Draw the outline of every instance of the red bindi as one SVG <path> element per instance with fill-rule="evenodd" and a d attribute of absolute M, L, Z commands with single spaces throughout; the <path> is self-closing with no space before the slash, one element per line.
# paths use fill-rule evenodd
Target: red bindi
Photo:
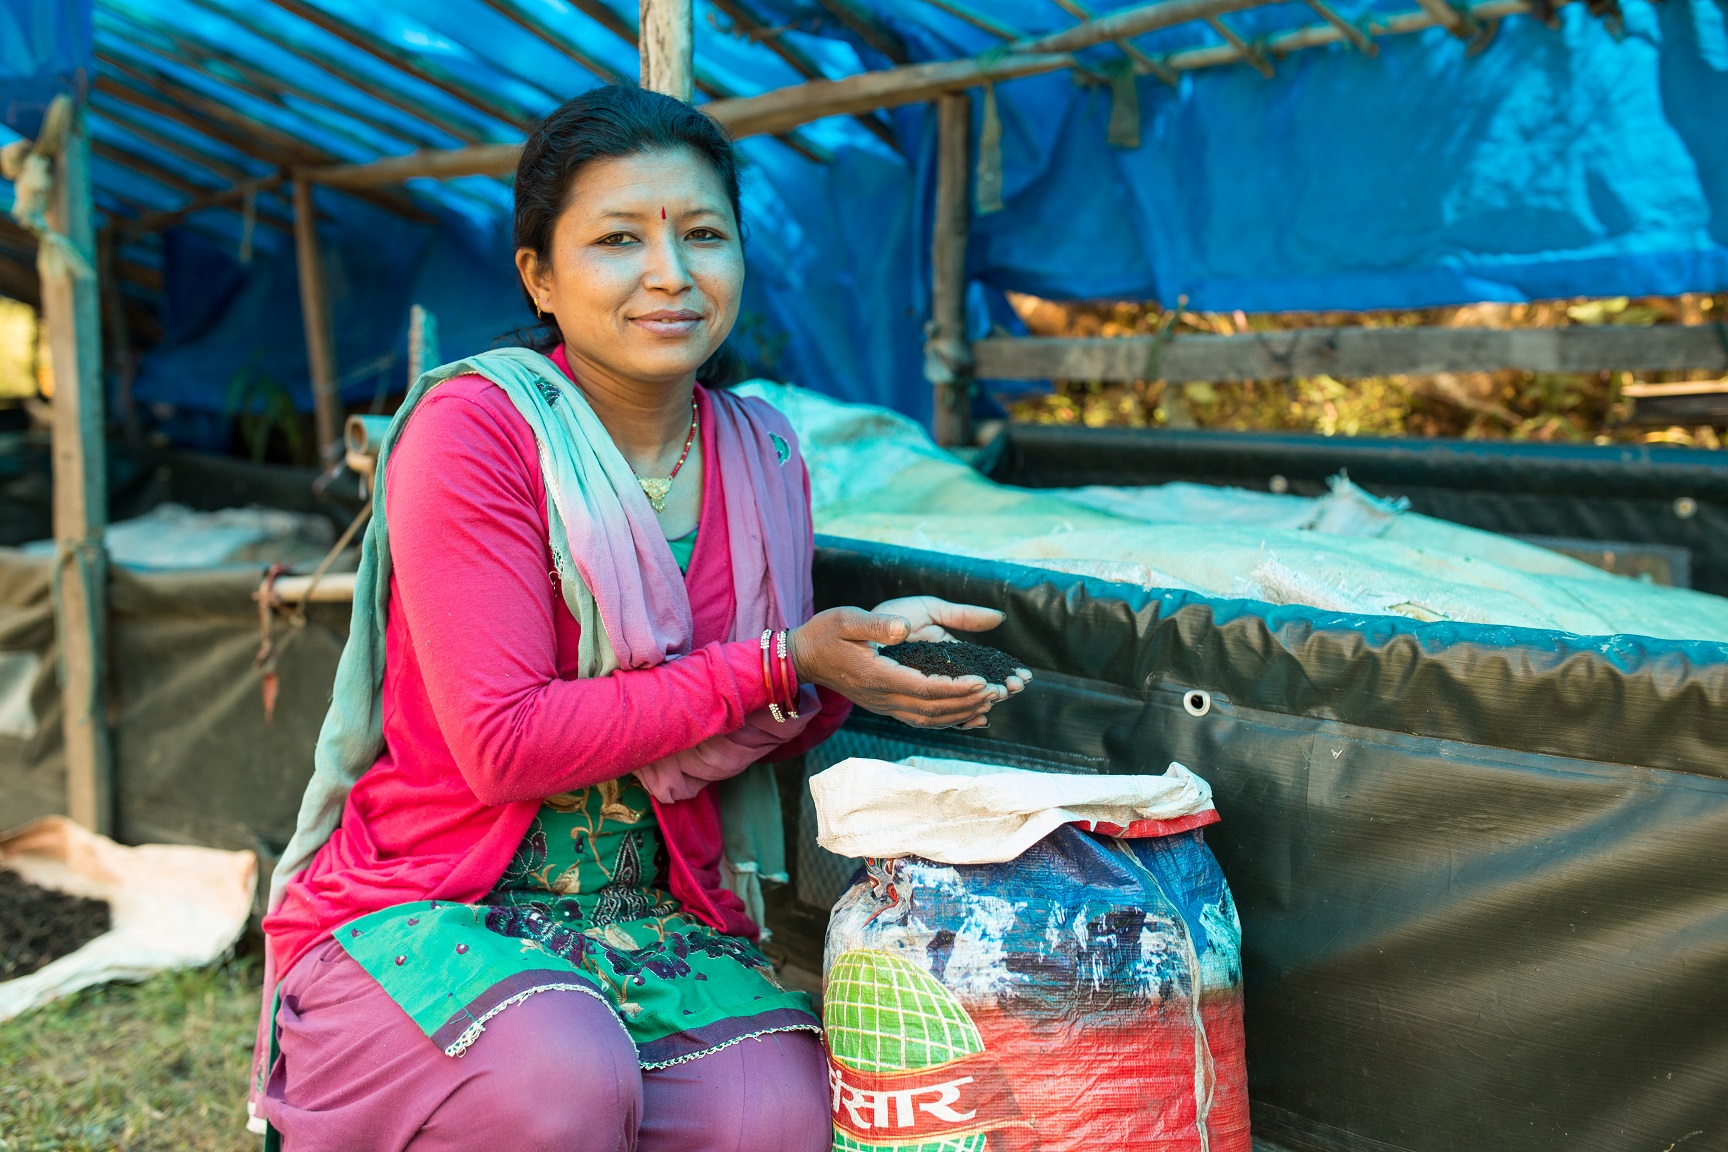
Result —
<path fill-rule="evenodd" d="M 661 216 L 664 221 L 667 217 L 665 207 L 662 207 L 661 212 Z"/>

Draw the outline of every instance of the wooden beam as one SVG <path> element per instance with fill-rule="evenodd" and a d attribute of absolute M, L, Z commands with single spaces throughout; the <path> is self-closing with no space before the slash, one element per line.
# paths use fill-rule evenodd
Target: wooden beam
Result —
<path fill-rule="evenodd" d="M 1056 33 L 1011 43 L 977 58 L 906 66 L 866 73 L 836 81 L 814 81 L 739 100 L 716 100 L 703 108 L 737 136 L 783 131 L 824 116 L 890 107 L 931 99 L 945 92 L 1075 66 L 1070 53 L 1102 43 L 1126 39 L 1175 24 L 1257 6 L 1263 0 L 1163 0 L 1120 10 Z"/>
<path fill-rule="evenodd" d="M 215 189 L 191 180 L 149 159 L 119 147 L 97 141 L 92 146 L 94 155 L 189 197 L 198 207 L 209 207 L 230 203 L 243 198 L 243 193 L 234 196 L 234 188 Z M 289 220 L 275 213 L 259 212 L 257 219 L 286 233 L 292 228 Z M 172 212 L 183 216 L 200 209 L 188 205 Z M 261 185 L 279 182 L 279 178 L 262 180 L 248 183 Z"/>
<path fill-rule="evenodd" d="M 341 434 L 339 383 L 337 372 L 331 315 L 321 249 L 318 241 L 311 185 L 304 179 L 294 179 L 293 186 L 297 266 L 308 360 L 314 401 L 316 436 L 321 459 L 336 445 Z"/>
<path fill-rule="evenodd" d="M 602 0 L 572 0 L 576 7 L 634 49 L 642 60 L 642 39 L 638 25 L 633 25 L 623 16 L 613 10 Z M 693 88 L 716 100 L 733 99 L 735 93 L 701 69 L 694 60 L 692 23 L 690 74 Z M 784 143 L 813 162 L 826 163 L 832 158 L 823 150 L 793 133 L 775 134 Z M 639 72 L 643 77 L 642 86 L 651 90 L 660 90 L 647 80 L 647 73 L 641 71 L 643 65 L 639 65 Z M 650 4 L 662 0 L 643 0 L 638 20 L 642 19 Z M 689 0 L 669 0 L 675 4 L 686 4 Z"/>
<path fill-rule="evenodd" d="M 631 83 L 630 79 L 603 61 L 559 35 L 537 17 L 522 10 L 514 0 L 482 0 L 492 9 L 607 84 L 626 85 Z"/>
<path fill-rule="evenodd" d="M 701 107 L 736 137 L 785 133 L 802 124 L 831 115 L 854 115 L 936 98 L 944 93 L 1075 66 L 1071 55 L 1049 53 L 1027 54 L 1025 46 L 1053 42 L 1088 45 L 1119 41 L 1128 48 L 1126 36 L 1213 13 L 1253 7 L 1259 0 L 1165 0 L 1161 3 L 1119 11 L 1053 36 L 1021 42 L 982 56 L 868 72 L 838 80 L 814 80 L 745 98 L 717 99 Z M 364 165 L 346 165 L 322 170 L 313 179 L 352 188 L 374 187 L 418 176 L 442 177 L 473 174 L 509 175 L 514 169 L 520 145 L 499 145 L 440 153 L 419 153 Z M 1181 71 L 1232 64 L 1245 59 L 1238 47 L 1227 44 L 1177 52 L 1156 61 L 1138 53 L 1136 66 L 1168 78 Z M 1264 53 L 1274 57 L 1349 39 L 1337 26 L 1326 22 L 1270 37 L 1264 44 Z M 1418 9 L 1376 22 L 1388 34 L 1412 33 L 1436 25 L 1434 16 Z M 1529 13 L 1527 0 L 1489 0 L 1470 9 L 1475 18 L 1488 19 Z M 597 7 L 596 0 L 571 0 L 585 12 Z"/>
<path fill-rule="evenodd" d="M 90 147 L 94 157 L 124 168 L 170 190 L 189 196 L 201 196 L 212 191 L 211 187 L 197 182 L 151 159 L 114 144 L 93 140 Z"/>
<path fill-rule="evenodd" d="M 1174 76 L 1164 69 L 1160 62 L 1126 40 L 1120 39 L 1111 42 L 1133 61 L 1137 71 L 1157 75 L 1168 83 L 1174 83 Z M 1083 21 L 1094 19 L 1091 9 L 1075 0 L 1053 0 L 1057 5 L 1070 14 Z"/>
<path fill-rule="evenodd" d="M 1468 40 L 1475 35 L 1478 23 L 1468 11 L 1456 7 L 1447 0 L 1415 0 L 1418 4 L 1432 19 L 1434 23 L 1446 28 L 1459 38 Z"/>
<path fill-rule="evenodd" d="M 782 30 L 770 27 L 740 0 L 710 0 L 713 5 L 732 20 L 736 30 L 745 37 L 768 48 L 806 79 L 826 79 L 825 75 L 812 58 L 780 34 Z M 859 113 L 853 117 L 882 142 L 899 151 L 899 142 L 892 128 L 873 113 Z"/>
<path fill-rule="evenodd" d="M 186 0 L 207 12 L 231 22 L 248 33 L 322 70 L 335 80 L 412 117 L 467 144 L 481 144 L 489 137 L 478 121 L 453 122 L 446 113 L 431 114 L 422 102 L 389 86 L 375 82 L 326 53 L 277 35 L 255 19 L 249 19 L 245 10 L 231 10 L 211 0 Z"/>
<path fill-rule="evenodd" d="M 145 91 L 121 82 L 105 71 L 97 72 L 93 90 L 100 95 L 174 121 L 224 143 L 253 158 L 279 167 L 324 166 L 332 164 L 336 158 L 197 94 L 173 87 L 165 78 L 145 76 Z M 433 222 L 436 218 L 416 205 L 407 195 L 393 189 L 363 188 L 353 194 L 402 217 L 422 222 Z"/>
<path fill-rule="evenodd" d="M 290 113 L 286 98 L 292 97 L 363 125 L 381 135 L 411 144 L 436 147 L 443 143 L 438 133 L 426 131 L 420 122 L 407 126 L 369 114 L 362 101 L 347 105 L 315 89 L 298 85 L 237 55 L 186 38 L 128 12 L 118 16 L 106 9 L 97 9 L 97 29 L 111 32 L 129 45 L 193 71 L 210 81 L 235 88 Z M 167 47 L 151 42 L 152 38 L 165 42 Z"/>
<path fill-rule="evenodd" d="M 192 163 L 230 182 L 235 182 L 249 178 L 255 173 L 161 131 L 143 121 L 135 108 L 110 100 L 99 107 L 92 105 L 91 111 L 102 120 L 109 121 L 153 147 Z"/>
<path fill-rule="evenodd" d="M 1728 370 L 1728 349 L 1716 325 L 1607 325 L 1538 329 L 1393 328 L 1315 328 L 1223 336 L 1179 335 L 1162 344 L 1153 337 L 1099 338 L 990 338 L 973 344 L 978 376 L 989 379 L 1050 379 L 1120 381 L 1160 379 L 1177 382 L 1292 378 L 1325 374 L 1341 378 L 1471 372 L 1517 369 L 1547 373 L 1589 373 L 1603 371 Z"/>
<path fill-rule="evenodd" d="M 224 189 L 208 193 L 177 209 L 144 214 L 128 219 L 115 221 L 113 227 L 119 232 L 133 236 L 164 230 L 177 224 L 189 216 L 211 208 L 226 207 L 240 203 L 248 195 L 258 195 L 279 187 L 287 178 L 279 172 L 242 182 Z"/>
<path fill-rule="evenodd" d="M 991 17 L 955 0 L 924 0 L 925 3 L 942 11 L 981 31 L 1006 41 L 1016 41 L 1024 38 L 1023 33 Z"/>
<path fill-rule="evenodd" d="M 538 118 L 539 113 L 473 84 L 430 63 L 425 56 L 380 39 L 304 0 L 268 0 L 273 4 L 409 75 L 442 91 L 468 106 L 520 129 L 525 129 Z"/>
<path fill-rule="evenodd" d="M 297 170 L 298 177 L 326 186 L 349 189 L 395 185 L 414 178 L 452 179 L 472 175 L 507 176 L 514 173 L 522 150 L 522 144 L 493 144 L 446 151 L 427 151 L 365 163 L 305 168 Z"/>
<path fill-rule="evenodd" d="M 1361 29 L 1347 20 L 1323 0 L 1305 0 L 1311 8 L 1344 36 L 1355 48 L 1366 56 L 1373 57 L 1377 55 L 1378 47 Z"/>
<path fill-rule="evenodd" d="M 194 129 L 261 158 L 264 151 L 302 163 L 314 163 L 328 156 L 322 150 L 281 129 L 265 124 L 212 96 L 197 92 L 152 68 L 100 52 L 97 57 L 104 66 L 97 76 L 96 90 L 165 116 L 159 105 L 179 106 L 182 112 L 191 111 L 197 116 L 174 117 Z M 144 89 L 144 93 L 112 80 L 111 73 L 116 73 Z M 154 97 L 158 106 L 149 106 L 135 98 L 146 95 Z"/>
<path fill-rule="evenodd" d="M 970 219 L 969 193 L 971 101 L 966 92 L 941 96 L 937 104 L 938 142 L 932 249 L 932 306 L 924 348 L 925 375 L 934 389 L 933 429 L 937 443 L 944 446 L 965 446 L 971 443 L 970 410 L 974 379 L 971 348 L 966 333 L 967 244 Z"/>
<path fill-rule="evenodd" d="M 780 133 L 826 116 L 858 113 L 924 101 L 986 83 L 1002 81 L 1072 67 L 1073 59 L 1066 55 L 997 52 L 983 57 L 905 66 L 889 70 L 868 72 L 834 81 L 813 81 L 745 98 L 712 101 L 702 107 L 736 137 Z"/>
<path fill-rule="evenodd" d="M 60 651 L 67 810 L 72 819 L 97 832 L 111 834 L 114 826 L 113 764 L 104 671 L 107 630 L 107 557 L 103 537 L 108 515 L 99 285 L 93 273 L 97 258 L 93 226 L 88 137 L 84 110 L 62 95 L 51 108 L 37 147 L 52 146 L 55 183 L 46 221 L 79 255 L 87 267 L 78 270 L 45 242 L 37 250 L 43 321 L 47 330 L 53 368 L 52 433 L 53 523 L 56 546 L 56 639 Z"/>
<path fill-rule="evenodd" d="M 1267 79 L 1274 78 L 1274 69 L 1262 53 L 1249 44 L 1236 32 L 1217 17 L 1207 17 L 1206 22 L 1222 38 L 1237 51 L 1238 57 L 1249 63 Z"/>
<path fill-rule="evenodd" d="M 570 0 L 573 6 L 598 23 L 615 36 L 633 46 L 637 45 L 637 29 L 627 20 L 602 0 Z"/>
<path fill-rule="evenodd" d="M 145 50 L 191 73 L 219 90 L 215 93 L 198 93 L 209 98 L 223 100 L 229 99 L 220 89 L 227 89 L 270 106 L 281 114 L 311 121 L 326 135 L 334 137 L 362 155 L 380 150 L 376 139 L 355 132 L 347 125 L 320 118 L 288 107 L 282 99 L 282 92 L 253 84 L 245 79 L 224 75 L 220 68 L 214 70 L 199 61 L 181 58 L 149 45 L 144 45 Z M 392 144 L 399 140 L 413 142 L 412 135 L 381 126 L 377 131 L 388 138 Z M 98 61 L 110 63 L 120 58 L 105 46 L 97 51 Z M 335 106 L 338 114 L 365 124 L 367 119 Z"/>
<path fill-rule="evenodd" d="M 1130 39 L 1141 34 L 1193 20 L 1198 20 L 1261 5 L 1266 0 L 1159 0 L 1159 2 L 1121 9 L 1067 29 L 1029 40 L 1016 42 L 1013 47 L 1018 51 L 1032 53 L 1073 52 L 1102 43 Z"/>
<path fill-rule="evenodd" d="M 897 65 L 904 65 L 910 61 L 910 56 L 901 38 L 885 25 L 881 23 L 871 11 L 857 0 L 819 0 L 820 5 L 868 45 Z"/>

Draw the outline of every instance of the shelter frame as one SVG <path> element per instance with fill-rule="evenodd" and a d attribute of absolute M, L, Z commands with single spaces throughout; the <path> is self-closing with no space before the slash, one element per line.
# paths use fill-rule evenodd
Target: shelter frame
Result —
<path fill-rule="evenodd" d="M 1449 328 L 1329 329 L 1227 336 L 1188 335 L 1097 339 L 991 337 L 969 344 L 964 335 L 966 158 L 970 149 L 969 89 L 1066 68 L 1103 83 L 1074 53 L 1099 44 L 1116 44 L 1134 72 L 1174 82 L 1183 71 L 1245 63 L 1271 77 L 1277 61 L 1299 50 L 1342 42 L 1373 57 L 1376 37 L 1443 27 L 1479 46 L 1503 17 L 1552 14 L 1527 0 L 1487 0 L 1473 5 L 1421 0 L 1413 10 L 1355 26 L 1321 0 L 1308 0 L 1321 22 L 1250 43 L 1220 20 L 1226 14 L 1260 6 L 1265 0 L 1159 0 L 1096 16 L 1076 0 L 1051 0 L 1080 21 L 1070 29 L 1029 38 L 961 3 L 924 0 L 1004 40 L 999 47 L 976 57 L 896 66 L 835 80 L 816 78 L 748 98 L 715 98 L 700 107 L 737 137 L 788 132 L 833 114 L 871 121 L 882 110 L 922 101 L 934 102 L 939 130 L 936 203 L 932 245 L 932 309 L 924 352 L 938 443 L 953 446 L 971 443 L 968 401 L 976 378 L 1010 380 L 1081 379 L 1102 381 L 1272 379 L 1323 373 L 1346 377 L 1522 368 L 1535 371 L 1728 370 L 1728 331 L 1721 325 L 1624 326 L 1519 332 Z M 427 150 L 367 163 L 297 168 L 295 179 L 359 192 L 415 179 L 507 174 L 515 168 L 520 145 L 488 144 L 451 150 Z M 689 40 L 679 41 L 689 16 L 688 0 L 642 0 L 639 47 L 644 52 L 643 84 L 687 99 L 699 87 Z M 1154 57 L 1130 44 L 1133 36 L 1190 21 L 1207 22 L 1225 42 Z M 895 36 L 851 0 L 822 0 L 825 9 L 893 61 L 908 58 Z M 659 76 L 672 45 L 690 62 L 676 89 Z M 737 21 L 749 12 L 734 0 L 722 7 Z M 596 0 L 577 5 L 593 16 Z"/>

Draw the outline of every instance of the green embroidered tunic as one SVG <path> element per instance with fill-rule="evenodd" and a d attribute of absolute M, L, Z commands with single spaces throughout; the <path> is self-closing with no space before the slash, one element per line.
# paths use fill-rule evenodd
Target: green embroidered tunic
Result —
<path fill-rule="evenodd" d="M 506 871 L 485 902 L 476 906 L 428 901 L 396 906 L 346 924 L 335 936 L 448 1055 L 459 1055 L 480 1036 L 489 1017 L 540 991 L 561 991 L 598 996 L 612 1007 L 636 1045 L 642 1067 L 651 1069 L 690 1060 L 745 1038 L 777 1031 L 821 1029 L 807 995 L 781 987 L 768 961 L 746 940 L 722 934 L 688 916 L 660 882 L 664 856 L 648 793 L 632 775 L 549 799 L 542 807 Z"/>

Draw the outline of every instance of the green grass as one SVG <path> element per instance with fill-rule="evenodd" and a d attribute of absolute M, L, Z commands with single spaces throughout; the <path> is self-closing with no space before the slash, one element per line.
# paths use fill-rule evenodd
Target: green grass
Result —
<path fill-rule="evenodd" d="M 0 1152 L 255 1152 L 262 1142 L 244 1130 L 246 1087 L 260 994 L 261 973 L 257 957 L 247 957 L 207 969 L 168 973 L 136 985 L 114 984 L 95 988 L 0 1024 Z"/>

